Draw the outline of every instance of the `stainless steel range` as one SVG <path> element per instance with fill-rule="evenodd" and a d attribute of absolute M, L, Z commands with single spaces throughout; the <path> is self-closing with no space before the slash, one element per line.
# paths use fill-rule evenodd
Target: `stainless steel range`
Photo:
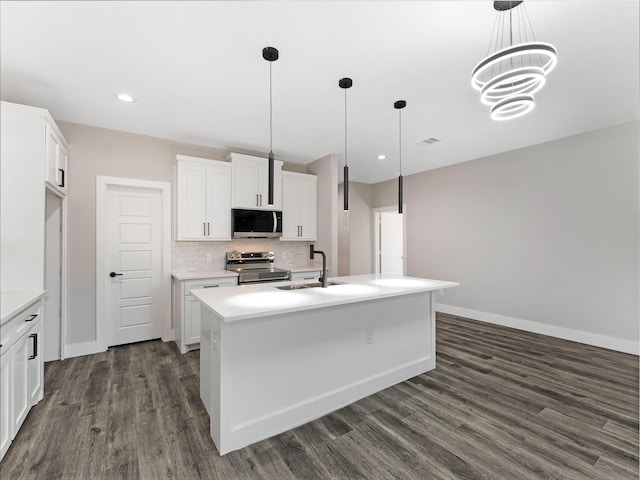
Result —
<path fill-rule="evenodd" d="M 291 274 L 289 270 L 273 267 L 275 256 L 274 252 L 242 252 L 235 251 L 226 253 L 226 270 L 239 273 L 238 284 L 290 280 Z"/>

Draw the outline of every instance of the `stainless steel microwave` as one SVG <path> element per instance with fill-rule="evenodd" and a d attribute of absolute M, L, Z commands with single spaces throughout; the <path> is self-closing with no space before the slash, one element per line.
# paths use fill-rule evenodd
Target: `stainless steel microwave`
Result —
<path fill-rule="evenodd" d="M 280 237 L 282 234 L 282 212 L 278 211 L 258 210 L 232 209 L 232 238 L 267 238 Z"/>

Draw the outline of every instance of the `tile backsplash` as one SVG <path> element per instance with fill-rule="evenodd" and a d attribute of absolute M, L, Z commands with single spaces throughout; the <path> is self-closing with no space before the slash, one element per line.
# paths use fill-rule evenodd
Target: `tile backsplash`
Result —
<path fill-rule="evenodd" d="M 273 251 L 275 255 L 275 265 L 283 267 L 301 267 L 322 265 L 317 260 L 313 261 L 309 259 L 309 246 L 311 242 L 284 242 L 277 239 L 244 239 L 227 242 L 172 242 L 172 272 L 204 272 L 214 270 L 224 270 L 226 266 L 226 253 L 233 250 L 244 251 Z M 207 261 L 207 255 L 211 256 L 211 261 Z"/>

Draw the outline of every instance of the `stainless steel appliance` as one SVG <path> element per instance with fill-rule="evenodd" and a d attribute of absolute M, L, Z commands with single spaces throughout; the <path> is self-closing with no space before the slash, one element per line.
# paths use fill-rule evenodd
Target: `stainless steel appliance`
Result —
<path fill-rule="evenodd" d="M 255 210 L 237 209 L 232 209 L 232 238 L 269 238 L 282 236 L 282 211 Z"/>
<path fill-rule="evenodd" d="M 240 284 L 264 282 L 290 280 L 292 274 L 289 270 L 273 267 L 275 256 L 273 252 L 242 252 L 234 251 L 226 253 L 226 270 L 239 273 L 238 282 Z"/>

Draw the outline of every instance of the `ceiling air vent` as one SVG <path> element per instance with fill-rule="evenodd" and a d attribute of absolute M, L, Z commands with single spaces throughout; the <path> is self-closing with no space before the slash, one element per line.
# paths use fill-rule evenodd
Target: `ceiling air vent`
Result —
<path fill-rule="evenodd" d="M 424 140 L 418 142 L 418 144 L 427 145 L 433 144 L 434 143 L 439 142 L 439 139 L 432 137 L 431 137 Z"/>

